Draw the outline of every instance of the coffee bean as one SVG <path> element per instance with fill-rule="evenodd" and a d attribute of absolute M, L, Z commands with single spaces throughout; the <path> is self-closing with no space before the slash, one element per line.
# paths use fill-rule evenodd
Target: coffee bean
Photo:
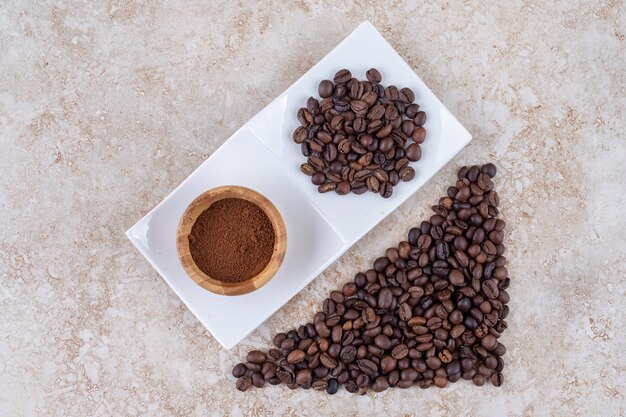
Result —
<path fill-rule="evenodd" d="M 400 170 L 399 175 L 401 180 L 405 182 L 407 182 L 411 180 L 415 177 L 415 171 L 412 167 L 406 166 Z"/>
<path fill-rule="evenodd" d="M 296 375 L 295 382 L 297 385 L 304 386 L 309 386 L 312 382 L 312 373 L 310 369 L 301 369 Z"/>
<path fill-rule="evenodd" d="M 453 269 L 449 274 L 448 278 L 451 284 L 455 286 L 463 286 L 465 282 L 465 278 L 463 274 L 460 270 L 456 269 Z"/>
<path fill-rule="evenodd" d="M 303 361 L 305 358 L 305 352 L 299 349 L 294 349 L 296 350 L 291 351 L 287 357 L 287 361 L 292 364 L 298 363 Z"/>
<path fill-rule="evenodd" d="M 322 172 L 315 172 L 317 173 L 313 174 L 311 180 L 313 184 L 317 185 L 321 185 L 325 183 L 326 179 L 326 175 Z"/>
<path fill-rule="evenodd" d="M 357 359 L 357 364 L 360 370 L 367 375 L 375 374 L 378 370 L 378 366 L 372 360 L 368 359 L 359 359 L 358 361 Z"/>
<path fill-rule="evenodd" d="M 503 374 L 498 372 L 491 375 L 491 379 L 492 385 L 496 387 L 500 387 L 502 385 L 503 381 Z"/>
<path fill-rule="evenodd" d="M 244 375 L 237 379 L 236 386 L 237 390 L 244 392 L 248 390 L 252 385 L 252 379 L 249 375 Z"/>
<path fill-rule="evenodd" d="M 321 354 L 320 359 L 321 364 L 325 367 L 331 369 L 336 367 L 337 365 L 337 361 L 331 357 L 328 353 L 325 352 Z"/>
<path fill-rule="evenodd" d="M 350 71 L 346 69 L 342 69 L 337 72 L 334 77 L 334 82 L 337 83 L 344 84 L 348 82 L 352 77 L 352 75 Z"/>
<path fill-rule="evenodd" d="M 367 111 L 368 107 L 369 107 L 367 103 L 361 100 L 354 100 L 350 102 L 350 108 L 357 114 L 362 114 L 364 115 Z"/>
<path fill-rule="evenodd" d="M 415 99 L 415 95 L 413 91 L 409 88 L 405 87 L 400 90 L 400 99 L 403 103 L 408 104 L 412 103 Z"/>
<path fill-rule="evenodd" d="M 333 83 L 329 80 L 323 80 L 319 85 L 318 90 L 318 94 L 323 98 L 330 97 L 333 93 L 334 88 Z"/>
<path fill-rule="evenodd" d="M 397 360 L 391 356 L 387 356 L 383 357 L 380 363 L 381 369 L 382 372 L 387 373 L 391 372 L 392 370 L 396 369 L 397 365 Z"/>
<path fill-rule="evenodd" d="M 307 138 L 307 130 L 305 127 L 301 126 L 294 131 L 292 138 L 293 140 L 296 144 L 302 144 Z"/>
<path fill-rule="evenodd" d="M 380 376 L 375 379 L 374 385 L 373 383 L 372 388 L 375 393 L 376 392 L 381 392 L 389 388 L 389 383 L 387 379 L 383 376 Z"/>
<path fill-rule="evenodd" d="M 399 344 L 392 349 L 391 355 L 393 358 L 399 360 L 405 358 L 408 354 L 409 350 L 406 344 Z"/>
<path fill-rule="evenodd" d="M 326 390 L 326 391 L 329 395 L 333 395 L 338 391 L 339 385 L 338 381 L 334 378 L 332 378 L 328 380 L 328 386 Z"/>
<path fill-rule="evenodd" d="M 490 351 L 494 349 L 497 345 L 498 344 L 497 340 L 493 335 L 489 334 L 488 335 L 484 337 L 481 341 L 481 345 L 486 349 Z"/>
<path fill-rule="evenodd" d="M 244 375 L 247 371 L 247 369 L 243 363 L 239 363 L 234 367 L 232 371 L 232 375 L 236 378 L 238 378 Z"/>
<path fill-rule="evenodd" d="M 411 319 L 412 315 L 412 311 L 411 306 L 407 303 L 402 303 L 399 308 L 399 318 L 404 321 L 408 321 Z"/>
<path fill-rule="evenodd" d="M 256 372 L 251 375 L 251 379 L 252 385 L 253 385 L 257 388 L 262 388 L 265 384 L 265 380 L 262 374 L 257 372 Z"/>
<path fill-rule="evenodd" d="M 370 68 L 366 73 L 367 80 L 371 82 L 375 82 L 378 83 L 382 81 L 382 77 L 380 73 L 377 69 L 373 68 Z"/>
<path fill-rule="evenodd" d="M 499 293 L 499 290 L 496 282 L 492 279 L 483 282 L 481 287 L 486 297 L 490 299 L 494 299 L 498 297 Z"/>
<path fill-rule="evenodd" d="M 492 163 L 488 163 L 484 165 L 483 165 L 481 169 L 481 172 L 487 174 L 490 178 L 494 178 L 496 176 L 497 170 L 496 166 Z"/>
<path fill-rule="evenodd" d="M 493 183 L 490 178 L 487 174 L 483 173 L 479 175 L 477 182 L 478 187 L 482 190 L 488 191 L 492 189 L 493 187 Z"/>
<path fill-rule="evenodd" d="M 443 323 L 443 321 L 440 317 L 436 316 L 432 317 L 427 321 L 426 326 L 429 330 L 433 330 L 437 329 L 441 327 Z"/>
<path fill-rule="evenodd" d="M 338 184 L 335 190 L 337 194 L 342 195 L 348 194 L 350 192 L 351 188 L 350 183 L 346 181 L 343 181 Z"/>
<path fill-rule="evenodd" d="M 353 346 L 349 345 L 351 346 L 346 346 L 342 348 L 339 357 L 340 355 L 340 360 L 344 363 L 348 364 L 353 362 L 356 358 L 357 353 L 357 349 Z"/>
<path fill-rule="evenodd" d="M 391 305 L 393 299 L 393 295 L 392 291 L 388 288 L 384 288 L 379 292 L 377 304 L 379 309 L 388 309 Z"/>
<path fill-rule="evenodd" d="M 261 351 L 257 350 L 253 350 L 248 353 L 246 359 L 249 362 L 257 364 L 262 364 L 266 361 L 267 357 L 265 353 Z"/>
<path fill-rule="evenodd" d="M 375 345 L 380 348 L 380 349 L 385 350 L 389 349 L 391 346 L 391 342 L 388 336 L 387 336 L 383 334 L 378 334 L 380 335 L 375 336 L 374 341 Z"/>
<path fill-rule="evenodd" d="M 328 352 L 327 350 L 328 355 L 332 357 L 333 358 L 337 358 L 339 355 L 341 349 L 341 345 L 338 343 L 332 343 L 329 347 Z"/>
<path fill-rule="evenodd" d="M 262 370 L 262 365 L 257 363 L 250 362 L 246 362 L 245 365 L 248 370 L 254 372 L 258 372 Z"/>
<path fill-rule="evenodd" d="M 314 390 L 319 391 L 325 391 L 328 387 L 328 382 L 325 380 L 321 379 L 317 379 L 312 382 L 311 386 Z"/>

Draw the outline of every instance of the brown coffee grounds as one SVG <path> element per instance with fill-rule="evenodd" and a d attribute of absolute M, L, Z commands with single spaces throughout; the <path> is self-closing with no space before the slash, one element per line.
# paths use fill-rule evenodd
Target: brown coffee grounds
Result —
<path fill-rule="evenodd" d="M 215 202 L 199 216 L 192 228 L 189 238 L 191 256 L 198 267 L 206 274 L 212 278 L 224 282 L 240 282 L 252 278 L 263 270 L 270 260 L 274 247 L 275 233 L 267 214 L 257 205 L 244 199 L 234 198 L 227 198 Z"/>

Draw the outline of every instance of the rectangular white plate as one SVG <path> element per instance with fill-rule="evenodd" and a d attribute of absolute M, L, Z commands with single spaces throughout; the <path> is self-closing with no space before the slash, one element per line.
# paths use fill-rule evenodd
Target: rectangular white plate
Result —
<path fill-rule="evenodd" d="M 199 320 L 226 349 L 232 348 L 310 282 L 366 233 L 415 192 L 471 140 L 471 135 L 443 105 L 369 22 L 364 22 L 332 51 L 276 99 L 243 126 L 165 199 L 126 233 L 128 237 Z M 305 158 L 300 154 L 300 146 L 292 143 L 292 132 L 298 125 L 296 114 L 298 108 L 304 106 L 308 97 L 317 94 L 318 83 L 324 79 L 331 79 L 337 70 L 348 67 L 358 79 L 364 79 L 366 70 L 377 67 L 383 76 L 383 84 L 412 88 L 416 95 L 416 101 L 427 114 L 427 138 L 423 145 L 423 158 L 412 165 L 418 173 L 413 180 L 395 187 L 392 198 L 384 199 L 374 193 L 340 196 L 334 193 L 319 194 L 308 178 L 298 168 Z M 180 216 L 191 201 L 206 190 L 223 185 L 242 185 L 256 190 L 273 202 L 282 215 L 287 229 L 288 243 L 284 262 L 276 275 L 267 285 L 252 293 L 234 297 L 216 295 L 203 290 L 187 276 L 178 260 L 175 241 L 176 229 Z"/>

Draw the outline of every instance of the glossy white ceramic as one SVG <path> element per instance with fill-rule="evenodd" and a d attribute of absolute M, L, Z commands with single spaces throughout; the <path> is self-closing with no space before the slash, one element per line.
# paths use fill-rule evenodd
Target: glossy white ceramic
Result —
<path fill-rule="evenodd" d="M 359 239 L 416 191 L 471 140 L 471 135 L 443 105 L 369 22 L 364 22 L 323 59 L 234 134 L 164 200 L 126 233 L 128 237 L 200 321 L 226 349 L 232 348 L 325 269 Z M 411 87 L 416 95 L 416 101 L 427 114 L 427 138 L 423 146 L 423 158 L 412 165 L 418 174 L 411 182 L 398 184 L 391 199 L 384 199 L 376 194 L 338 196 L 334 193 L 320 194 L 298 167 L 304 160 L 298 147 L 291 139 L 293 130 L 297 127 L 296 113 L 310 95 L 316 95 L 319 81 L 332 77 L 337 70 L 348 67 L 356 77 L 364 79 L 366 69 L 377 67 L 383 75 L 383 84 Z M 186 275 L 177 257 L 175 236 L 179 218 L 189 203 L 205 190 L 222 185 L 242 185 L 256 190 L 272 201 L 283 217 L 287 229 L 288 243 L 285 260 L 274 278 L 259 290 L 240 296 L 221 296 L 203 290 Z"/>

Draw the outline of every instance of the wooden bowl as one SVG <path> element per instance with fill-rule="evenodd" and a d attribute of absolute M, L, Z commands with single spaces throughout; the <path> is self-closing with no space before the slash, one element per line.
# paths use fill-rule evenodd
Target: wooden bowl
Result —
<path fill-rule="evenodd" d="M 274 205 L 267 199 L 256 191 L 240 186 L 222 186 L 207 191 L 199 196 L 187 207 L 178 224 L 176 242 L 178 255 L 183 268 L 192 280 L 206 290 L 221 295 L 239 295 L 251 292 L 265 285 L 276 273 L 284 259 L 287 242 L 286 229 L 282 217 Z M 191 256 L 189 244 L 189 234 L 198 217 L 215 202 L 227 198 L 239 198 L 252 202 L 261 208 L 269 218 L 275 234 L 274 248 L 269 262 L 259 274 L 245 281 L 234 283 L 223 282 L 212 278 L 199 269 Z"/>

